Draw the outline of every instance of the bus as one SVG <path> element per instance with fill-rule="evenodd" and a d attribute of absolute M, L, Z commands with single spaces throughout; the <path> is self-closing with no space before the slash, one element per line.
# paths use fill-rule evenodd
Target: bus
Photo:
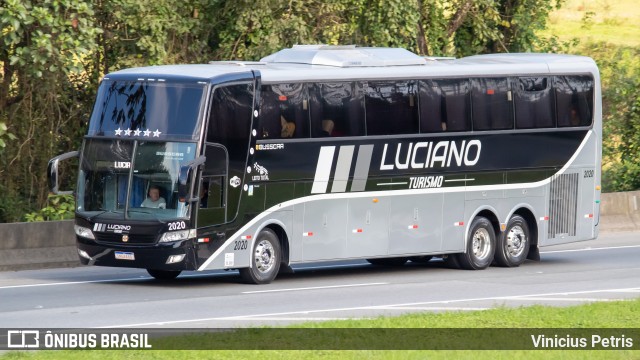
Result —
<path fill-rule="evenodd" d="M 101 81 L 81 149 L 51 159 L 48 170 L 51 191 L 59 193 L 59 162 L 79 156 L 74 230 L 81 264 L 103 266 L 141 268 L 157 279 L 173 279 L 186 270 L 238 269 L 245 282 L 266 284 L 294 264 L 364 258 L 374 265 L 401 265 L 408 261 L 425 262 L 437 256 L 453 267 L 480 270 L 492 265 L 515 268 L 528 259 L 539 260 L 539 247 L 593 239 L 598 235 L 602 143 L 601 94 L 598 68 L 592 59 L 581 56 L 530 53 L 478 55 L 456 59 L 427 58 L 403 49 L 347 46 L 301 45 L 279 51 L 256 62 L 224 61 L 201 64 L 155 66 L 127 69 L 107 74 Z"/>

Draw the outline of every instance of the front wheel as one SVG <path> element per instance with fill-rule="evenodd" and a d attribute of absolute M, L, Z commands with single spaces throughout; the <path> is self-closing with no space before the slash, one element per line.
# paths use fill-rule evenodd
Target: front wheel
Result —
<path fill-rule="evenodd" d="M 181 272 L 182 271 L 159 270 L 151 269 L 147 269 L 147 272 L 154 278 L 158 280 L 172 280 L 176 278 Z"/>
<path fill-rule="evenodd" d="M 267 228 L 261 231 L 257 237 L 253 247 L 250 267 L 240 269 L 240 274 L 244 281 L 255 284 L 266 284 L 271 282 L 277 275 L 280 267 L 281 257 L 281 249 L 279 240 L 277 236 L 272 230 Z"/>
<path fill-rule="evenodd" d="M 496 252 L 495 261 L 498 266 L 509 267 L 516 267 L 522 264 L 526 259 L 529 251 L 530 243 L 530 232 L 526 221 L 520 215 L 514 215 L 509 221 L 505 230 L 498 239 Z"/>
<path fill-rule="evenodd" d="M 487 268 L 492 262 L 494 257 L 496 241 L 495 236 L 495 232 L 490 221 L 483 217 L 476 217 L 473 221 L 469 230 L 469 237 L 467 241 L 466 252 L 457 255 L 461 267 L 465 269 L 474 270 L 479 270 Z"/>

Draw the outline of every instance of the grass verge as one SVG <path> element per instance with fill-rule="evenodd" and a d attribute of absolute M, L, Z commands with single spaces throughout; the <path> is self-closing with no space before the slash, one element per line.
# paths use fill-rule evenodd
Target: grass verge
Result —
<path fill-rule="evenodd" d="M 485 311 L 410 314 L 397 317 L 307 323 L 286 328 L 241 329 L 236 331 L 198 334 L 150 339 L 154 349 L 232 349 L 228 350 L 68 350 L 6 353 L 0 356 L 1 360 L 26 359 L 109 359 L 113 358 L 130 359 L 195 359 L 205 358 L 228 359 L 253 359 L 257 357 L 288 359 L 399 359 L 448 358 L 499 359 L 544 359 L 559 357 L 566 359 L 598 358 L 605 359 L 640 359 L 640 299 L 625 301 L 601 302 L 569 307 L 556 307 L 536 306 L 516 308 L 500 307 Z M 474 348 L 518 348 L 522 342 L 531 343 L 531 335 L 521 336 L 527 332 L 544 334 L 548 337 L 582 334 L 589 337 L 594 333 L 626 335 L 633 342 L 631 347 L 619 347 L 614 350 L 459 350 L 453 351 L 409 350 L 419 348 L 450 348 L 453 340 L 456 344 L 470 344 Z M 272 350 L 265 352 L 265 348 L 303 349 L 314 348 L 312 344 L 319 345 L 317 350 Z M 385 348 L 389 344 L 405 350 L 369 350 Z M 359 348 L 353 344 L 364 344 L 364 350 L 332 350 Z"/>

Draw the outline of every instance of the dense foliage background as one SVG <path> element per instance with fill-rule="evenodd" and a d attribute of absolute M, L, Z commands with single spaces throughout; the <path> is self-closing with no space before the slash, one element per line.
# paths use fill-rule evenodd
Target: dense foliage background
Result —
<path fill-rule="evenodd" d="M 403 47 L 420 54 L 436 56 L 461 56 L 492 52 L 550 51 L 580 53 L 594 56 L 601 66 L 605 88 L 606 171 L 604 185 L 607 191 L 640 189 L 639 145 L 640 141 L 640 79 L 637 47 L 622 47 L 596 43 L 582 44 L 550 35 L 540 35 L 547 27 L 550 12 L 559 8 L 564 1 L 536 0 L 224 0 L 0 0 L 0 7 L 0 185 L 0 222 L 49 219 L 63 216 L 71 199 L 49 199 L 45 174 L 47 161 L 55 155 L 78 148 L 85 130 L 99 80 L 105 73 L 126 67 L 151 64 L 190 63 L 235 59 L 254 60 L 294 44 L 348 44 Z M 63 169 L 70 180 L 75 175 L 72 169 Z"/>

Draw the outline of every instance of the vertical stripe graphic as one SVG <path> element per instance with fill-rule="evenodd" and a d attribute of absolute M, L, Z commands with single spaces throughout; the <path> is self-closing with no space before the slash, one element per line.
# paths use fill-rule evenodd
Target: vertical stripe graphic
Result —
<path fill-rule="evenodd" d="M 327 188 L 330 175 L 331 168 L 333 163 L 333 158 L 335 150 L 335 146 L 323 146 L 320 150 L 313 184 L 312 188 L 311 193 L 325 193 Z"/>
<path fill-rule="evenodd" d="M 359 148 L 353 180 L 350 191 L 364 191 L 366 186 L 372 154 L 374 145 L 360 145 Z"/>
<path fill-rule="evenodd" d="M 352 146 L 341 146 L 339 151 L 337 164 L 332 185 L 331 191 L 332 193 L 341 192 L 345 192 L 346 190 L 348 179 L 352 161 L 355 146 L 351 145 Z"/>

